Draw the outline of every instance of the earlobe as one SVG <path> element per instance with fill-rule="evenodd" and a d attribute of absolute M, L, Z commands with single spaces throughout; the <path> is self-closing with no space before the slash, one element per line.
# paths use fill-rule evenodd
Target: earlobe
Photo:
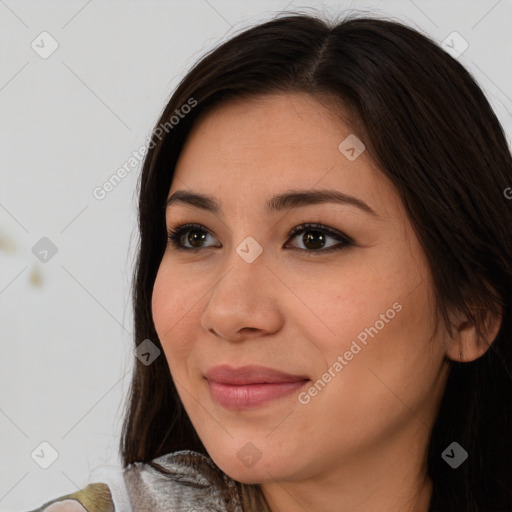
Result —
<path fill-rule="evenodd" d="M 479 337 L 474 319 L 468 319 L 466 315 L 462 315 L 458 316 L 453 324 L 453 336 L 449 343 L 446 353 L 446 357 L 454 361 L 463 363 L 477 360 L 480 357 L 488 350 L 498 334 L 501 326 L 503 311 L 500 305 L 498 314 L 492 312 L 488 310 L 481 324 L 481 333 Z"/>

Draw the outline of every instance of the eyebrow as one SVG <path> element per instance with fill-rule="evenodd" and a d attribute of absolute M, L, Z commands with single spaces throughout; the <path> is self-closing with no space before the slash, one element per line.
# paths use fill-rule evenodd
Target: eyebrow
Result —
<path fill-rule="evenodd" d="M 293 190 L 280 194 L 274 196 L 268 200 L 265 205 L 266 212 L 270 213 L 323 203 L 336 203 L 354 206 L 375 217 L 379 217 L 370 206 L 360 199 L 335 190 L 326 189 L 322 190 Z M 212 196 L 203 194 L 190 192 L 185 190 L 178 190 L 171 195 L 167 200 L 166 207 L 172 204 L 179 203 L 189 205 L 217 214 L 221 211 L 221 207 L 218 201 Z"/>

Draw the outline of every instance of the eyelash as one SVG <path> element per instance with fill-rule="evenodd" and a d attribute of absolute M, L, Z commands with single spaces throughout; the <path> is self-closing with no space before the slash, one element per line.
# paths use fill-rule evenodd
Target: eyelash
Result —
<path fill-rule="evenodd" d="M 304 223 L 294 227 L 288 236 L 287 242 L 294 237 L 307 231 L 317 231 L 336 239 L 340 244 L 334 245 L 326 249 L 310 250 L 298 248 L 293 248 L 309 255 L 315 255 L 323 253 L 327 253 L 341 250 L 349 246 L 354 245 L 354 241 L 349 237 L 340 232 L 335 231 L 319 223 Z M 179 224 L 168 227 L 168 241 L 178 250 L 189 252 L 195 252 L 213 247 L 206 247 L 192 248 L 183 246 L 180 242 L 182 235 L 189 231 L 195 230 L 204 232 L 210 234 L 208 230 L 199 224 L 193 223 Z"/>

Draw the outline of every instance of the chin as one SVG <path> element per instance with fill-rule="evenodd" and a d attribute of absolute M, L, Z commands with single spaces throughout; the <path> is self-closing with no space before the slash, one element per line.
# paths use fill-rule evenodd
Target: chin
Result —
<path fill-rule="evenodd" d="M 272 471 L 270 471 L 271 477 L 268 472 L 261 468 L 248 468 L 244 469 L 227 467 L 228 471 L 221 468 L 230 478 L 238 482 L 245 484 L 259 484 L 274 480 Z"/>
<path fill-rule="evenodd" d="M 246 448 L 246 452 L 239 450 L 240 456 L 235 452 L 231 457 L 226 457 L 226 452 L 220 457 L 212 458 L 217 466 L 232 479 L 245 484 L 257 484 L 274 481 L 277 478 L 281 478 L 283 469 L 277 465 L 273 465 L 271 460 L 264 460 L 263 457 L 256 461 L 252 461 L 245 454 L 250 449 Z"/>

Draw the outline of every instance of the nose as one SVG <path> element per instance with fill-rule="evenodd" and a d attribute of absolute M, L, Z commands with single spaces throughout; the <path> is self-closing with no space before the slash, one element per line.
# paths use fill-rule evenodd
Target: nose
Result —
<path fill-rule="evenodd" d="M 278 332 L 283 323 L 283 315 L 279 306 L 281 294 L 285 295 L 286 289 L 266 264 L 263 253 L 253 263 L 247 263 L 234 250 L 226 270 L 216 282 L 201 317 L 201 326 L 210 333 L 225 340 L 237 342 L 249 338 L 253 338 Z"/>

